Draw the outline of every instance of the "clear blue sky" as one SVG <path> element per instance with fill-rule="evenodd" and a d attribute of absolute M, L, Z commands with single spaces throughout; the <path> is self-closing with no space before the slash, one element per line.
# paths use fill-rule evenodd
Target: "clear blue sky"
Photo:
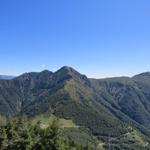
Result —
<path fill-rule="evenodd" d="M 127 75 L 131 76 L 138 73 L 150 70 L 150 0 L 1 0 L 0 3 L 0 74 L 18 75 L 24 72 L 35 71 L 40 71 L 44 69 L 48 69 L 53 71 L 65 65 L 71 66 L 90 77 L 103 77 Z"/>

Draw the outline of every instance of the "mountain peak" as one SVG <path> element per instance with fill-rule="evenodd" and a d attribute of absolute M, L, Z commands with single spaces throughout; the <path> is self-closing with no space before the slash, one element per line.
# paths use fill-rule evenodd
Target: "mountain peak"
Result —
<path fill-rule="evenodd" d="M 133 76 L 133 79 L 139 79 L 146 78 L 150 78 L 150 72 L 143 72 L 145 73 L 141 73 L 137 75 Z"/>
<path fill-rule="evenodd" d="M 66 74 L 72 76 L 81 76 L 81 74 L 77 71 L 71 67 L 67 66 L 64 66 L 57 71 L 54 73 L 64 74 L 65 75 Z"/>
<path fill-rule="evenodd" d="M 135 81 L 142 82 L 148 84 L 150 84 L 150 72 L 145 72 L 134 76 L 133 78 Z"/>
<path fill-rule="evenodd" d="M 21 78 L 23 80 L 29 80 L 43 78 L 47 79 L 48 78 L 54 73 L 48 70 L 44 70 L 40 72 L 28 72 L 21 75 L 16 78 L 16 79 L 20 79 Z"/>
<path fill-rule="evenodd" d="M 62 70 L 70 72 L 78 72 L 76 70 L 71 67 L 67 66 L 63 66 L 63 67 L 58 70 L 58 71 L 62 71 Z"/>
<path fill-rule="evenodd" d="M 46 74 L 44 75 L 48 74 L 46 75 L 52 75 L 54 73 L 48 70 L 44 70 L 39 73 L 40 74 Z"/>
<path fill-rule="evenodd" d="M 84 75 L 81 74 L 77 71 L 71 67 L 65 66 L 63 66 L 63 67 L 59 69 L 59 70 L 54 73 L 54 76 L 58 78 L 56 79 L 61 81 L 64 80 L 73 79 L 79 82 L 88 82 L 89 85 L 89 81 L 88 78 Z"/>
<path fill-rule="evenodd" d="M 133 76 L 135 77 L 144 76 L 150 76 L 150 72 L 149 71 L 147 72 L 141 73 L 137 75 Z"/>

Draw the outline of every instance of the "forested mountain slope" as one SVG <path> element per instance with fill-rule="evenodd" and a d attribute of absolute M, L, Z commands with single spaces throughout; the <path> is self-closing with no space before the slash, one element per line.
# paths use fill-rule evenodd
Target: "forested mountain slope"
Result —
<path fill-rule="evenodd" d="M 73 120 L 77 125 L 86 127 L 96 136 L 106 135 L 117 136 L 128 133 L 131 127 L 138 129 L 147 135 L 150 135 L 150 73 L 145 73 L 135 76 L 132 78 L 125 77 L 104 79 L 90 79 L 70 67 L 66 67 L 66 66 L 55 72 L 51 72 L 47 70 L 43 71 L 39 73 L 26 73 L 22 75 L 11 80 L 0 80 L 0 110 L 1 114 L 10 115 L 12 116 L 17 115 L 24 113 L 30 116 L 34 116 L 40 114 L 52 114 L 64 118 Z"/>

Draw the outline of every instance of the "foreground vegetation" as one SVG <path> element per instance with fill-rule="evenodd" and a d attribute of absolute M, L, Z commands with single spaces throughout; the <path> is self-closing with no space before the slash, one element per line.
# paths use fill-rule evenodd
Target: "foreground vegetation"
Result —
<path fill-rule="evenodd" d="M 89 146 L 82 146 L 70 140 L 64 139 L 63 133 L 61 128 L 59 127 L 58 120 L 53 120 L 53 121 L 50 125 L 45 128 L 41 128 L 41 123 L 40 121 L 33 125 L 30 122 L 27 118 L 27 117 L 24 116 L 22 117 L 4 120 L 0 127 L 0 150 L 72 150 L 70 149 L 77 150 L 89 150 L 93 148 Z"/>
<path fill-rule="evenodd" d="M 73 120 L 68 120 L 60 118 L 58 119 L 53 115 L 47 116 L 49 115 L 39 115 L 29 119 L 25 116 L 12 118 L 7 118 L 0 116 L 0 150 L 109 150 L 107 149 L 116 150 L 149 150 L 149 139 L 145 137 L 142 133 L 133 129 L 129 132 L 120 136 L 113 137 L 103 136 L 104 135 L 96 137 L 92 135 L 89 130 L 83 127 L 78 126 L 71 121 Z"/>

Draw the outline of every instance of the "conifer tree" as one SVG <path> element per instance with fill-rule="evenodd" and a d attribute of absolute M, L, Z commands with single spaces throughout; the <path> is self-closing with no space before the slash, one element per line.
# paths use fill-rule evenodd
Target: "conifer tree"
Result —
<path fill-rule="evenodd" d="M 4 127 L 1 127 L 0 130 L 0 146 L 1 150 L 6 149 L 8 140 L 7 141 L 7 136 L 6 131 Z"/>

